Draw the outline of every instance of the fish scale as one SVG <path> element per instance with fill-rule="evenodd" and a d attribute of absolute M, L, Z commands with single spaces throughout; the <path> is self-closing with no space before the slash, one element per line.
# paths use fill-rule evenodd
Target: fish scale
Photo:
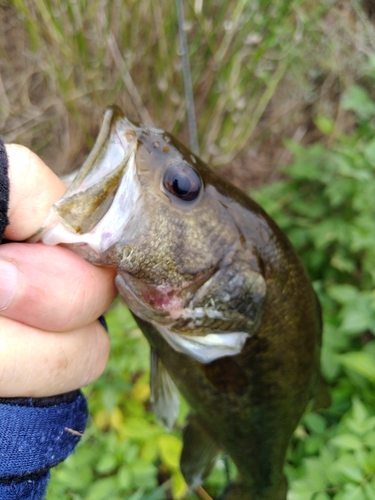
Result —
<path fill-rule="evenodd" d="M 50 244 L 63 244 L 94 264 L 117 266 L 116 285 L 151 346 L 151 393 L 156 416 L 170 429 L 178 413 L 178 390 L 192 409 L 183 434 L 181 470 L 189 486 L 196 487 L 210 472 L 221 449 L 237 464 L 238 476 L 222 495 L 224 500 L 286 500 L 287 487 L 283 466 L 289 440 L 309 402 L 324 391 L 319 370 L 319 357 L 321 341 L 321 316 L 319 304 L 308 277 L 291 244 L 271 218 L 250 198 L 219 176 L 168 133 L 143 125 L 135 125 L 125 118 L 117 107 L 107 109 L 97 144 L 67 193 L 52 208 L 45 225 L 33 239 Z"/>

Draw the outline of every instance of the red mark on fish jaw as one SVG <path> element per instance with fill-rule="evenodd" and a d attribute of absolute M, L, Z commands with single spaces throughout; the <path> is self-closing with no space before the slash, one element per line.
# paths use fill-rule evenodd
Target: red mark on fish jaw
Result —
<path fill-rule="evenodd" d="M 185 305 L 185 301 L 176 295 L 176 290 L 171 287 L 163 286 L 159 286 L 157 287 L 148 287 L 142 290 L 142 297 L 143 301 L 150 305 L 154 309 L 161 311 L 167 312 L 170 317 L 175 320 L 181 317 L 182 311 Z"/>

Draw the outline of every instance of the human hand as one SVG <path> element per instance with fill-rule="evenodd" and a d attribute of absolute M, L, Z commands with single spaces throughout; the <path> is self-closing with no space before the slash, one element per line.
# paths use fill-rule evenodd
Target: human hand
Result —
<path fill-rule="evenodd" d="M 103 372 L 109 353 L 109 338 L 103 327 L 96 319 L 107 309 L 117 293 L 114 285 L 115 269 L 93 266 L 82 259 L 66 248 L 24 243 L 8 243 L 0 247 L 0 397 L 44 397 L 65 393 L 85 385 L 96 379 Z M 16 145 L 7 145 L 7 151 L 9 162 L 10 198 L 8 215 L 10 222 L 5 231 L 5 238 L 14 241 L 22 241 L 32 236 L 42 225 L 53 203 L 61 197 L 66 188 L 58 178 L 39 158 L 26 148 Z"/>

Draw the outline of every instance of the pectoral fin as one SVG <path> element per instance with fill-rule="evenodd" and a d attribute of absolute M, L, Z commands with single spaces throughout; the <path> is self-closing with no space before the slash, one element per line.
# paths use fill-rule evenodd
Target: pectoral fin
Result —
<path fill-rule="evenodd" d="M 188 423 L 183 432 L 183 448 L 180 461 L 180 465 L 183 476 L 188 485 L 192 487 L 200 485 L 209 474 L 216 463 L 220 450 L 214 441 L 207 434 L 194 416 L 190 416 Z"/>
<path fill-rule="evenodd" d="M 179 395 L 176 387 L 164 365 L 153 348 L 151 350 L 151 401 L 153 404 L 155 414 L 158 420 L 166 429 L 170 430 L 173 426 L 179 412 Z"/>
<path fill-rule="evenodd" d="M 185 354 L 204 364 L 209 363 L 217 359 L 227 356 L 233 356 L 240 353 L 249 335 L 248 333 L 243 332 L 221 333 L 216 333 L 199 336 L 191 336 L 175 333 L 160 325 L 155 325 L 157 329 L 166 341 L 177 351 Z"/>

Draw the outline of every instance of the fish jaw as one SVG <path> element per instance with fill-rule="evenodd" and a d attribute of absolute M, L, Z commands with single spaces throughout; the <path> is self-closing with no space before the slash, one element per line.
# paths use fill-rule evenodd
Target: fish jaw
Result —
<path fill-rule="evenodd" d="M 201 322 L 202 308 L 198 307 L 196 312 L 189 307 L 195 294 L 188 291 L 184 294 L 170 285 L 148 285 L 126 273 L 120 271 L 116 278 L 116 285 L 122 298 L 133 313 L 146 321 L 150 321 L 162 336 L 174 350 L 191 357 L 201 363 L 205 364 L 226 356 L 234 356 L 240 353 L 246 341 L 251 335 L 245 331 L 231 331 L 209 332 L 205 331 L 198 333 L 195 328 L 191 327 L 184 333 L 175 328 L 178 322 L 188 316 L 191 324 L 195 321 Z M 203 285 L 197 288 L 195 295 L 212 279 L 209 278 Z"/>

